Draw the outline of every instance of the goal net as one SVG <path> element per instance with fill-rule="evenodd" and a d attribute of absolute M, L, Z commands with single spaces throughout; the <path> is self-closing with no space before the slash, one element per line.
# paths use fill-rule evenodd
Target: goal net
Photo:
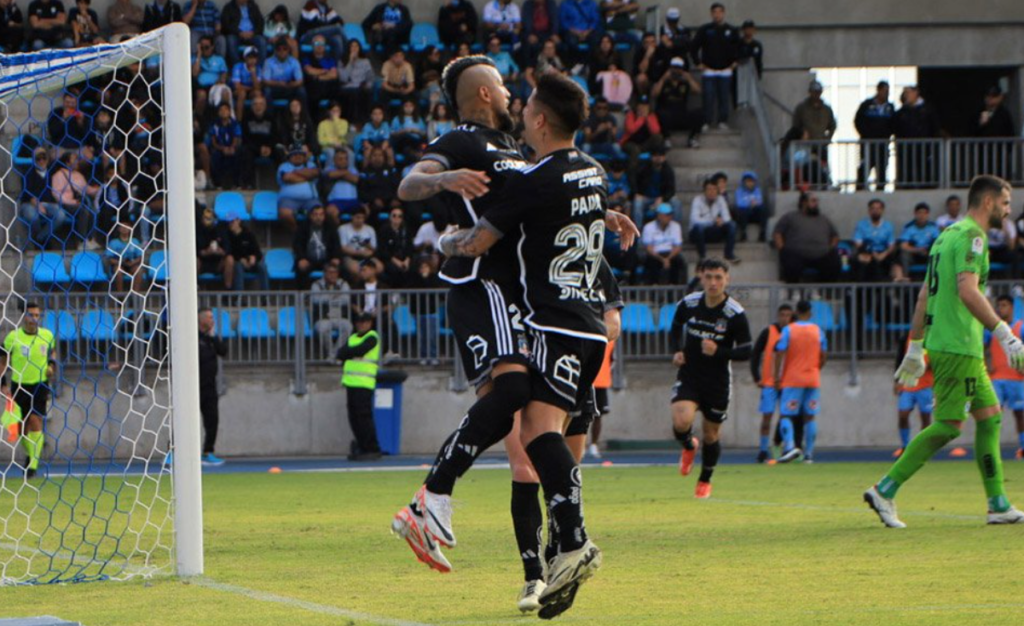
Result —
<path fill-rule="evenodd" d="M 3 340 L 3 427 L 0 436 L 0 584 L 73 582 L 202 572 L 199 478 L 196 313 L 188 29 L 174 25 L 116 45 L 0 56 L 0 336 Z"/>

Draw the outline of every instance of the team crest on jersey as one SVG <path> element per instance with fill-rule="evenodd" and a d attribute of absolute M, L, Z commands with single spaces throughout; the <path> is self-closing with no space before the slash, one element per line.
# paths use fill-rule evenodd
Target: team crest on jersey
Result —
<path fill-rule="evenodd" d="M 467 346 L 473 354 L 474 358 L 474 365 L 475 369 L 480 369 L 486 361 L 489 345 L 486 339 L 478 335 L 471 335 L 466 343 Z"/>
<path fill-rule="evenodd" d="M 569 386 L 575 391 L 578 386 L 581 373 L 581 364 L 578 358 L 573 355 L 563 355 L 556 361 L 552 375 L 557 380 L 564 383 Z"/>
<path fill-rule="evenodd" d="M 528 358 L 531 354 L 528 338 L 522 334 L 517 335 L 517 351 L 522 355 Z"/>
<path fill-rule="evenodd" d="M 976 254 L 981 254 L 984 249 L 984 242 L 982 237 L 975 237 L 972 242 L 972 251 Z"/>
<path fill-rule="evenodd" d="M 727 328 L 727 320 L 723 319 L 718 319 L 715 324 L 714 331 L 721 334 L 726 332 Z"/>

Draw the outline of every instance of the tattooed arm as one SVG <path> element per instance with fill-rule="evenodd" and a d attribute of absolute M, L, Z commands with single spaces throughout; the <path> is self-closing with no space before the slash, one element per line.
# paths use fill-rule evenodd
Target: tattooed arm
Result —
<path fill-rule="evenodd" d="M 488 192 L 489 177 L 485 173 L 467 169 L 448 171 L 442 163 L 431 158 L 419 161 L 399 185 L 398 196 L 402 201 L 422 201 L 444 191 L 457 193 L 470 200 L 483 196 Z"/>
<path fill-rule="evenodd" d="M 486 253 L 495 243 L 503 237 L 502 233 L 484 218 L 479 221 L 475 226 L 469 229 L 454 230 L 443 234 L 438 241 L 438 247 L 442 253 L 449 257 L 461 256 L 466 257 L 479 257 Z"/>

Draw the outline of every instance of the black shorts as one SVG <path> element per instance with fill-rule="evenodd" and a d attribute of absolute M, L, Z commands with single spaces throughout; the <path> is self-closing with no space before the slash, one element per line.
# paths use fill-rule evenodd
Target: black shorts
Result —
<path fill-rule="evenodd" d="M 495 282 L 487 280 L 476 280 L 469 283 L 452 287 L 448 293 L 447 312 L 449 324 L 455 336 L 466 375 L 471 385 L 478 386 L 488 381 L 495 362 L 516 362 L 529 365 L 529 342 L 521 321 L 521 309 L 516 302 L 503 293 Z"/>
<path fill-rule="evenodd" d="M 48 408 L 49 396 L 50 392 L 49 387 L 44 383 L 22 385 L 18 383 L 14 383 L 13 392 L 13 399 L 20 409 L 22 414 L 22 418 L 26 419 L 30 413 L 34 413 L 45 418 Z"/>
<path fill-rule="evenodd" d="M 532 388 L 532 399 L 558 407 L 568 412 L 576 405 L 583 393 L 589 393 L 602 365 L 606 342 L 545 331 L 531 330 L 531 361 L 533 377 Z"/>
<path fill-rule="evenodd" d="M 699 410 L 708 421 L 719 424 L 726 421 L 731 392 L 730 385 L 715 384 L 708 381 L 692 377 L 684 377 L 674 384 L 672 390 L 672 403 L 687 401 L 697 404 Z"/>
<path fill-rule="evenodd" d="M 570 413 L 570 420 L 565 433 L 566 437 L 587 434 L 595 418 L 601 415 L 597 406 L 595 394 L 596 390 L 592 387 L 590 392 L 582 394 L 576 405 Z"/>
<path fill-rule="evenodd" d="M 610 413 L 611 408 L 610 403 L 609 388 L 595 388 L 595 401 L 597 413 L 600 416 L 604 416 Z"/>
<path fill-rule="evenodd" d="M 197 269 L 199 274 L 210 273 L 217 274 L 222 272 L 221 263 L 223 257 L 200 257 Z"/>

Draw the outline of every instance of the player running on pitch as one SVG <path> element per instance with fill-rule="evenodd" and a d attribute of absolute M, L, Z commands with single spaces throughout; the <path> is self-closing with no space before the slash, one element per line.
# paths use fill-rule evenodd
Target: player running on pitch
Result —
<path fill-rule="evenodd" d="M 942 447 L 959 436 L 964 421 L 970 414 L 976 421 L 975 454 L 988 502 L 987 523 L 992 524 L 1024 523 L 1024 514 L 1010 505 L 1005 490 L 999 443 L 1001 410 L 984 362 L 983 329 L 989 329 L 1004 351 L 1012 368 L 1024 372 L 1024 344 L 998 316 L 983 294 L 990 270 L 986 229 L 1001 228 L 1010 211 L 1010 184 L 995 176 L 980 176 L 973 179 L 969 192 L 967 217 L 946 229 L 931 248 L 926 280 L 919 293 L 911 330 L 911 345 L 896 375 L 902 384 L 912 386 L 925 372 L 924 350 L 927 349 L 935 380 L 934 422 L 915 437 L 885 476 L 864 493 L 864 499 L 887 527 L 904 528 L 905 524 L 899 520 L 893 499 L 899 489 Z"/>
<path fill-rule="evenodd" d="M 1010 409 L 1013 413 L 1018 434 L 1018 447 L 1016 458 L 1024 458 L 1024 375 L 1011 367 L 1006 354 L 998 342 L 991 342 L 991 333 L 985 332 L 985 341 L 990 353 L 989 372 L 1002 410 Z M 1012 325 L 1013 334 L 1020 338 L 1024 322 L 1020 321 L 1013 322 L 1014 302 L 1009 296 L 1002 295 L 997 298 L 996 309 L 1001 320 Z"/>

